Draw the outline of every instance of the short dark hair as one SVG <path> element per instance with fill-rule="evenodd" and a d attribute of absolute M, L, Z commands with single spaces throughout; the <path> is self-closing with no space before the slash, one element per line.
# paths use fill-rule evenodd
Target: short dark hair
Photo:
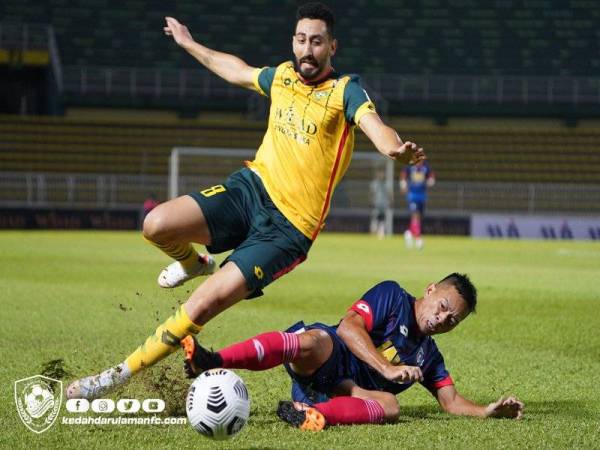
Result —
<path fill-rule="evenodd" d="M 334 34 L 334 27 L 335 19 L 332 10 L 325 4 L 318 2 L 309 2 L 298 7 L 296 14 L 297 22 L 303 19 L 318 19 L 324 21 L 326 25 L 327 31 L 332 38 Z"/>
<path fill-rule="evenodd" d="M 454 272 L 438 282 L 438 284 L 444 284 L 453 286 L 465 301 L 466 302 L 470 313 L 474 313 L 476 309 L 477 299 L 477 290 L 469 278 L 466 274 L 461 274 Z"/>

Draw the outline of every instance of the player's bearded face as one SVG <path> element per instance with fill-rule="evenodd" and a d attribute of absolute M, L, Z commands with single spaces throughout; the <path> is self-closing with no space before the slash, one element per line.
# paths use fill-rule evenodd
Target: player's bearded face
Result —
<path fill-rule="evenodd" d="M 318 78 L 331 67 L 331 57 L 335 52 L 337 42 L 328 34 L 325 22 L 317 19 L 302 19 L 297 23 L 295 35 L 293 37 L 293 50 L 295 57 L 296 67 L 301 76 L 306 80 L 314 80 Z"/>

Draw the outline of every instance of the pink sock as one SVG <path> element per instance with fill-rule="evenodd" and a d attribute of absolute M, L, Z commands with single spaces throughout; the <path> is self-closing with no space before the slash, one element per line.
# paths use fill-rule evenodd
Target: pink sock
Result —
<path fill-rule="evenodd" d="M 416 218 L 411 218 L 410 225 L 410 230 L 414 238 L 419 238 L 421 234 L 421 227 L 420 220 Z"/>
<path fill-rule="evenodd" d="M 376 400 L 365 400 L 354 397 L 344 396 L 340 396 L 332 399 L 326 402 L 315 404 L 314 406 L 318 411 L 322 413 L 326 420 L 328 425 L 349 424 L 374 424 L 383 422 L 385 413 L 383 408 Z"/>
<path fill-rule="evenodd" d="M 236 368 L 252 370 L 256 371 L 269 369 L 285 362 L 290 362 L 294 360 L 299 353 L 299 338 L 297 334 L 280 332 L 270 332 L 261 334 L 242 342 L 229 346 L 218 352 L 223 360 L 223 368 Z"/>

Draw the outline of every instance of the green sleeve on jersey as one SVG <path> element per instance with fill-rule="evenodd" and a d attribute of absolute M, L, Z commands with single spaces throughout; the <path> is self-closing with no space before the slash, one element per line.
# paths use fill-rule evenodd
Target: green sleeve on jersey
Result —
<path fill-rule="evenodd" d="M 276 67 L 264 67 L 259 74 L 258 78 L 258 82 L 260 87 L 267 96 L 270 96 L 271 85 L 272 85 L 276 70 Z"/>
<path fill-rule="evenodd" d="M 346 84 L 344 92 L 344 111 L 346 120 L 350 123 L 354 124 L 354 117 L 359 108 L 365 103 L 371 101 L 366 92 L 360 84 L 359 77 L 356 75 L 351 75 L 350 81 Z"/>

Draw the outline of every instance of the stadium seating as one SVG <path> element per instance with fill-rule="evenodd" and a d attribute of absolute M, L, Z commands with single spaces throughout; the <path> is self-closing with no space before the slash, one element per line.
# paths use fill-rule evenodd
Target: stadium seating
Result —
<path fill-rule="evenodd" d="M 7 171 L 73 172 L 82 173 L 155 174 L 167 174 L 169 154 L 173 146 L 236 147 L 259 146 L 263 130 L 261 126 L 250 126 L 240 123 L 233 126 L 221 123 L 188 124 L 183 121 L 176 125 L 128 123 L 50 118 L 26 118 L 6 116 L 0 123 L 0 133 L 4 137 L 0 142 L 0 166 Z"/>
<path fill-rule="evenodd" d="M 537 75 L 568 76 L 592 76 L 600 67 L 598 31 L 600 24 L 596 3 L 588 0 L 557 2 L 549 0 L 500 0 L 493 3 L 468 1 L 430 0 L 423 2 L 404 2 L 381 0 L 349 2 L 335 0 L 327 2 L 337 11 L 338 21 L 337 33 L 341 44 L 336 64 L 341 71 L 419 74 Z M 169 2 L 130 0 L 55 1 L 24 5 L 21 0 L 4 0 L 0 5 L 0 17 L 7 22 L 51 23 L 55 27 L 64 65 L 143 67 L 192 67 L 195 63 L 162 35 L 163 16 L 174 15 L 189 25 L 197 39 L 212 47 L 240 55 L 255 65 L 275 64 L 290 55 L 289 43 L 296 2 L 256 0 L 241 3 L 215 0 L 199 2 L 188 0 Z"/>
<path fill-rule="evenodd" d="M 24 171 L 166 175 L 171 148 L 176 146 L 258 148 L 264 132 L 264 122 L 250 122 L 242 119 L 224 120 L 176 120 L 169 122 L 118 122 L 104 120 L 5 116 L 0 119 L 0 165 L 4 171 Z M 596 129 L 558 127 L 554 129 L 532 126 L 528 129 L 427 126 L 399 126 L 403 136 L 414 140 L 427 149 L 430 161 L 440 180 L 459 182 L 466 182 L 598 183 L 600 170 L 600 132 Z M 357 132 L 357 150 L 374 150 L 361 132 Z"/>
<path fill-rule="evenodd" d="M 118 120 L 109 118 L 76 118 L 0 116 L 0 202 L 30 203 L 34 199 L 35 204 L 137 205 L 152 191 L 162 199 L 167 197 L 169 157 L 174 146 L 233 148 L 257 148 L 263 136 L 265 123 L 248 121 L 237 116 L 229 119 L 222 117 L 200 120 L 173 119 L 169 120 Z M 424 123 L 404 124 L 400 121 L 394 125 L 404 137 L 416 141 L 427 149 L 429 160 L 439 183 L 432 191 L 428 208 L 432 211 L 529 211 L 578 211 L 584 213 L 597 210 L 600 167 L 600 133 L 597 127 L 568 128 L 564 126 L 532 125 L 525 127 L 470 126 L 462 125 L 437 126 Z M 183 192 L 221 182 L 231 171 L 242 165 L 243 159 L 211 158 L 184 162 L 180 166 L 180 175 L 187 180 L 180 185 Z M 333 200 L 336 207 L 363 208 L 369 204 L 369 184 L 374 174 L 372 165 L 354 162 Z M 375 151 L 362 133 L 357 131 L 356 151 Z M 397 195 L 396 206 L 403 209 L 401 197 Z"/>

